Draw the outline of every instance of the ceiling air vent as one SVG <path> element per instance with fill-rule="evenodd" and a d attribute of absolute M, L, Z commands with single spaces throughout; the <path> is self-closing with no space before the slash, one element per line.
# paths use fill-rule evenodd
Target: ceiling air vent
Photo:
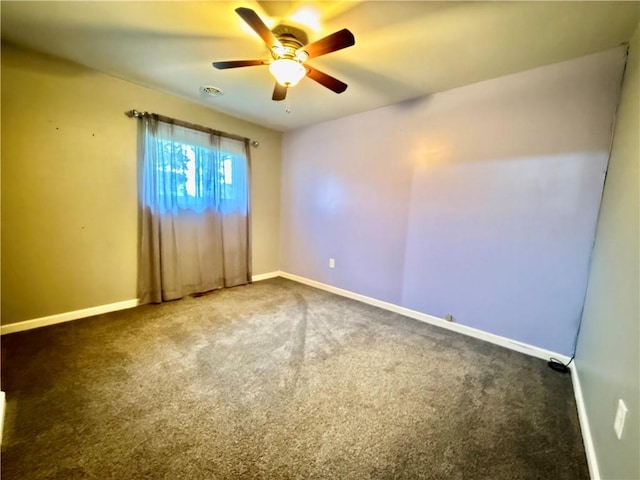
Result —
<path fill-rule="evenodd" d="M 213 86 L 204 86 L 199 90 L 206 96 L 213 97 L 217 97 L 223 95 L 223 91 L 218 88 Z"/>

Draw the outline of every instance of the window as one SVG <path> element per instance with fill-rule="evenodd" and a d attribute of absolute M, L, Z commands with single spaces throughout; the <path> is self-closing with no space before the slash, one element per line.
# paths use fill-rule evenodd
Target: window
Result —
<path fill-rule="evenodd" d="M 157 191 L 157 198 L 149 199 L 148 205 L 152 201 L 164 211 L 176 211 L 176 209 L 192 210 L 200 212 L 210 207 L 222 212 L 241 211 L 246 212 L 247 201 L 246 182 L 246 156 L 200 145 L 185 143 L 164 138 L 155 138 L 155 144 L 159 154 L 155 163 Z"/>
<path fill-rule="evenodd" d="M 248 197 L 249 156 L 247 139 L 233 137 L 170 119 L 166 121 L 153 114 L 143 115 L 140 125 L 139 159 L 140 175 L 139 199 L 140 203 L 139 266 L 138 292 L 142 303 L 157 302 L 174 299 L 197 292 L 204 292 L 219 288 L 245 284 L 251 280 Z"/>

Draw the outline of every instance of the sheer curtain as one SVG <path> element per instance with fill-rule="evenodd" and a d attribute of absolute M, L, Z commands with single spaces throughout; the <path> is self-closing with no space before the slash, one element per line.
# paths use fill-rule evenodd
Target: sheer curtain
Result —
<path fill-rule="evenodd" d="M 141 303 L 158 302 L 180 298 L 186 295 L 249 283 L 251 279 L 249 233 L 249 153 L 248 142 L 188 128 L 184 126 L 160 120 L 157 115 L 147 114 L 139 120 L 139 271 L 138 292 Z"/>

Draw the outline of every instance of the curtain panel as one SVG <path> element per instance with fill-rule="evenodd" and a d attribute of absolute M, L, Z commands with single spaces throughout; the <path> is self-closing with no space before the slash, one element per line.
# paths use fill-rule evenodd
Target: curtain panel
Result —
<path fill-rule="evenodd" d="M 181 125 L 162 121 L 150 113 L 139 119 L 138 145 L 139 187 L 139 262 L 138 293 L 141 303 L 154 303 L 181 298 L 186 295 L 249 283 L 251 279 L 250 237 L 249 224 L 250 211 L 249 198 L 250 159 L 248 142 L 188 128 Z"/>

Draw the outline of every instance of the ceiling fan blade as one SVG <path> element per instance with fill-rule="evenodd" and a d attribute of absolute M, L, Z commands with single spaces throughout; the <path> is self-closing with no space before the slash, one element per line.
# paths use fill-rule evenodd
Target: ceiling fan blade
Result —
<path fill-rule="evenodd" d="M 225 61 L 213 62 L 212 65 L 217 69 L 225 69 L 243 67 L 252 66 L 265 65 L 268 63 L 263 60 L 238 60 L 236 61 Z"/>
<path fill-rule="evenodd" d="M 276 101 L 280 101 L 285 99 L 287 94 L 287 88 L 276 82 L 275 85 L 272 97 L 272 100 Z"/>
<path fill-rule="evenodd" d="M 278 42 L 275 36 L 256 13 L 256 12 L 248 8 L 242 7 L 235 9 L 235 11 L 262 39 L 270 49 Z"/>
<path fill-rule="evenodd" d="M 343 29 L 316 41 L 302 47 L 301 50 L 307 52 L 309 58 L 313 58 L 354 45 L 355 43 L 355 39 L 352 33 L 347 29 Z"/>
<path fill-rule="evenodd" d="M 345 83 L 331 76 L 316 69 L 310 67 L 306 64 L 307 72 L 308 70 L 307 76 L 325 87 L 333 91 L 338 94 L 343 92 L 347 89 L 348 85 Z"/>

